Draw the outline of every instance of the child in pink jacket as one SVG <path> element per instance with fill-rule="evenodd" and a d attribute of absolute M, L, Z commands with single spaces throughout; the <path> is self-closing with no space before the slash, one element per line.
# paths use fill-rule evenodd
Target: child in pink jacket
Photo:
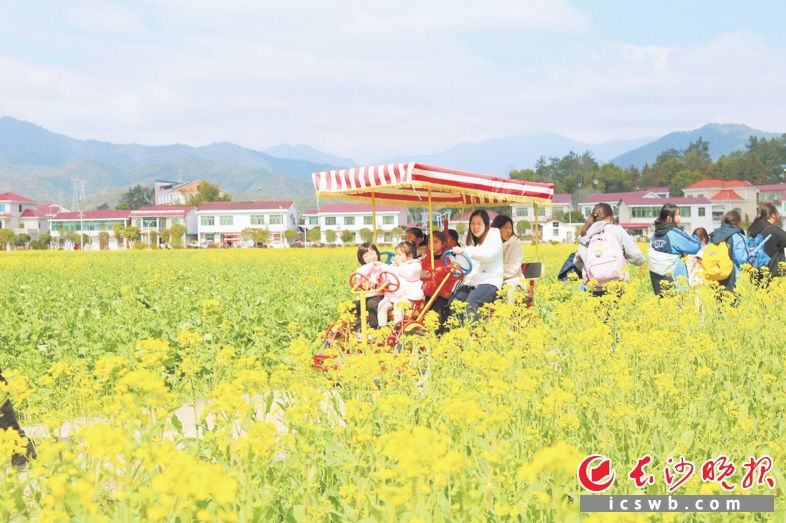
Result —
<path fill-rule="evenodd" d="M 377 307 L 378 317 L 378 327 L 384 327 L 387 323 L 388 313 L 393 307 L 394 315 L 394 323 L 402 322 L 404 314 L 403 310 L 395 305 L 401 302 L 411 303 L 423 299 L 422 282 L 420 278 L 421 274 L 421 263 L 416 259 L 417 253 L 417 247 L 411 242 L 402 242 L 396 248 L 391 272 L 398 276 L 399 286 L 394 292 L 385 292 L 384 297 Z"/>

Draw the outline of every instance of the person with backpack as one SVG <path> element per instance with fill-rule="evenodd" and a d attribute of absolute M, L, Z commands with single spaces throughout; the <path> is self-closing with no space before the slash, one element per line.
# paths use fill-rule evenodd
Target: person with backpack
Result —
<path fill-rule="evenodd" d="M 628 281 L 630 277 L 628 267 L 628 263 L 639 266 L 644 264 L 645 258 L 633 239 L 621 226 L 613 223 L 613 212 L 610 205 L 603 203 L 598 203 L 594 207 L 581 230 L 580 234 L 578 251 L 574 259 L 574 264 L 582 273 L 585 283 L 592 281 L 596 282 L 594 288 L 588 289 L 596 296 L 605 294 L 604 286 L 613 281 Z"/>
<path fill-rule="evenodd" d="M 709 243 L 709 235 L 705 228 L 699 227 L 693 231 L 692 236 L 697 238 L 701 241 L 702 247 L 696 254 L 687 256 L 688 282 L 691 287 L 695 287 L 703 284 L 704 280 L 703 269 L 701 263 L 704 246 Z"/>
<path fill-rule="evenodd" d="M 749 262 L 755 269 L 761 269 L 767 267 L 771 277 L 781 277 L 786 275 L 786 269 L 779 264 L 786 262 L 784 254 L 786 247 L 786 232 L 778 225 L 779 215 L 778 210 L 774 205 L 767 203 L 759 206 L 757 217 L 749 227 L 747 245 L 750 257 Z"/>
<path fill-rule="evenodd" d="M 725 213 L 721 226 L 710 234 L 710 242 L 703 249 L 702 265 L 705 280 L 715 281 L 731 293 L 734 289 L 741 265 L 748 262 L 748 251 L 744 233 L 741 227 L 741 218 L 738 211 L 734 210 Z"/>
<path fill-rule="evenodd" d="M 659 216 L 655 221 L 655 232 L 651 239 L 649 246 L 649 269 L 652 286 L 656 295 L 662 298 L 663 292 L 662 284 L 664 281 L 673 283 L 677 290 L 684 290 L 689 277 L 688 268 L 683 258 L 688 255 L 697 254 L 702 247 L 701 240 L 695 236 L 690 236 L 678 227 L 681 222 L 679 208 L 671 203 L 667 203 L 662 206 Z"/>

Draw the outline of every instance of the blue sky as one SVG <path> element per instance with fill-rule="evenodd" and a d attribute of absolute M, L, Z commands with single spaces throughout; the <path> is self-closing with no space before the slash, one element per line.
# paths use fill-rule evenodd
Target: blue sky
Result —
<path fill-rule="evenodd" d="M 479 3 L 461 0 L 376 2 L 348 0 L 342 2 L 173 0 L 32 2 L 0 1 L 0 112 L 76 137 L 150 144 L 232 142 L 259 149 L 280 143 L 303 143 L 363 162 L 388 157 L 440 151 L 457 143 L 547 130 L 590 142 L 657 136 L 670 131 L 695 128 L 709 122 L 743 123 L 769 131 L 785 131 L 786 2 L 629 2 L 605 0 L 533 0 Z"/>

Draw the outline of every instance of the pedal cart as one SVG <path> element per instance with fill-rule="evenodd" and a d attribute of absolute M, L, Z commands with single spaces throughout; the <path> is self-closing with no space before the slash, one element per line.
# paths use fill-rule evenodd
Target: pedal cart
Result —
<path fill-rule="evenodd" d="M 371 204 L 374 242 L 377 238 L 376 204 L 383 204 L 409 207 L 428 208 L 429 222 L 429 252 L 433 252 L 433 208 L 472 208 L 501 206 L 517 203 L 533 204 L 536 208 L 535 215 L 537 220 L 537 205 L 551 205 L 554 184 L 501 178 L 412 162 L 333 170 L 313 173 L 312 178 L 318 199 L 341 200 Z M 360 274 L 351 274 L 349 282 L 351 290 L 359 299 L 361 307 L 360 333 L 355 332 L 348 322 L 342 320 L 331 325 L 324 335 L 324 347 L 332 349 L 329 353 L 313 355 L 313 368 L 324 370 L 339 363 L 340 359 L 367 346 L 365 296 L 397 288 L 399 281 L 392 272 L 384 272 L 374 281 L 369 281 Z M 472 268 L 471 261 L 463 256 L 454 256 L 448 250 L 442 259 L 445 266 L 435 268 L 432 256 L 431 263 L 432 284 L 437 290 L 428 302 L 414 303 L 409 315 L 393 327 L 390 336 L 373 341 L 378 345 L 395 349 L 403 336 L 426 331 L 423 319 L 441 290 L 452 280 L 455 289 Z M 535 279 L 540 278 L 541 267 L 536 263 L 524 269 L 525 277 L 528 272 L 534 276 L 530 281 L 530 303 Z"/>

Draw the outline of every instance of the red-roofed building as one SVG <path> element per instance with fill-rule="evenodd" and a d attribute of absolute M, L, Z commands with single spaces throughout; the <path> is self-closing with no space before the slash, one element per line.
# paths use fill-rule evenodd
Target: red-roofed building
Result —
<path fill-rule="evenodd" d="M 196 240 L 198 233 L 198 221 L 196 213 L 197 208 L 189 206 L 163 205 L 156 205 L 132 210 L 130 214 L 132 225 L 139 228 L 142 236 L 140 240 L 146 243 L 151 243 L 151 234 L 155 232 L 159 243 L 163 243 L 162 238 L 163 233 L 176 225 L 184 225 L 186 232 L 185 241 Z"/>
<path fill-rule="evenodd" d="M 5 192 L 0 194 L 0 202 L 30 203 L 36 203 L 31 199 L 13 192 Z"/>
<path fill-rule="evenodd" d="M 753 186 L 750 182 L 743 180 L 724 180 L 707 178 L 709 179 L 703 179 L 696 182 L 685 187 L 683 190 L 706 189 L 714 189 L 718 190 L 725 189 L 729 189 Z"/>
<path fill-rule="evenodd" d="M 303 214 L 306 231 L 316 227 L 320 227 L 321 243 L 327 243 L 327 231 L 335 231 L 337 238 L 336 243 L 343 244 L 341 237 L 343 232 L 348 231 L 352 233 L 352 237 L 346 244 L 354 244 L 362 241 L 361 232 L 365 228 L 373 232 L 374 226 L 372 209 L 371 205 L 363 204 L 326 204 L 317 209 L 310 209 Z M 389 244 L 400 239 L 393 237 L 393 229 L 399 227 L 403 229 L 407 221 L 407 208 L 384 205 L 375 206 L 377 225 L 377 242 Z"/>
<path fill-rule="evenodd" d="M 200 180 L 186 182 L 158 181 L 154 182 L 155 205 L 185 205 L 190 197 L 197 194 L 199 186 L 206 182 Z M 225 194 L 221 190 L 219 194 Z"/>
<path fill-rule="evenodd" d="M 197 228 L 198 246 L 205 247 L 216 244 L 227 246 L 254 246 L 253 240 L 243 240 L 242 231 L 249 229 L 267 229 L 270 233 L 270 246 L 281 247 L 286 247 L 285 230 L 297 230 L 297 212 L 292 200 L 277 200 L 273 201 L 225 202 L 203 202 L 195 212 L 198 221 Z"/>
<path fill-rule="evenodd" d="M 10 230 L 17 234 L 29 234 L 31 238 L 36 239 L 41 231 L 41 224 L 36 213 L 37 205 L 35 201 L 22 195 L 12 192 L 0 193 L 0 228 Z M 44 229 L 47 223 L 44 221 Z"/>
<path fill-rule="evenodd" d="M 725 201 L 727 200 L 732 201 L 744 201 L 743 197 L 733 190 L 729 189 L 724 189 L 713 195 L 710 199 L 714 201 L 722 200 Z"/>
<path fill-rule="evenodd" d="M 102 248 L 115 249 L 120 247 L 114 235 L 114 228 L 117 224 L 122 227 L 129 227 L 131 210 L 96 210 L 94 211 L 78 211 L 62 212 L 49 219 L 51 232 L 53 239 L 63 242 L 65 248 L 74 248 L 80 244 L 79 234 L 87 235 L 88 241 L 82 246 L 86 249 L 98 249 Z M 106 243 L 102 242 L 102 232 L 107 234 Z M 77 240 L 68 238 L 73 235 Z"/>
<path fill-rule="evenodd" d="M 772 184 L 758 185 L 759 193 L 758 198 L 760 203 L 770 203 L 774 205 L 778 208 L 781 215 L 786 215 L 786 183 L 780 183 L 776 184 Z"/>
<path fill-rule="evenodd" d="M 537 205 L 538 221 L 547 221 L 552 220 L 555 215 L 566 214 L 573 210 L 572 195 L 565 193 L 555 193 L 553 197 L 551 206 L 545 205 Z M 526 220 L 534 226 L 535 216 L 535 207 L 531 204 L 513 204 L 511 207 L 511 217 L 515 223 Z"/>
<path fill-rule="evenodd" d="M 737 210 L 741 215 L 743 222 L 750 222 L 755 218 L 757 211 L 759 188 L 744 180 L 724 180 L 707 178 L 686 186 L 683 190 L 685 196 L 691 196 L 709 198 L 712 202 L 712 208 L 713 228 L 720 226 L 724 214 L 731 210 Z"/>
<path fill-rule="evenodd" d="M 660 214 L 661 209 L 664 204 L 670 203 L 679 207 L 682 228 L 690 233 L 697 228 L 702 227 L 710 232 L 713 228 L 712 217 L 712 203 L 709 199 L 702 197 L 661 197 L 655 198 L 648 196 L 629 196 L 620 200 L 616 216 L 620 224 L 627 229 L 629 233 L 635 236 L 646 236 L 654 231 L 654 221 Z M 643 223 L 646 227 L 642 228 Z"/>

